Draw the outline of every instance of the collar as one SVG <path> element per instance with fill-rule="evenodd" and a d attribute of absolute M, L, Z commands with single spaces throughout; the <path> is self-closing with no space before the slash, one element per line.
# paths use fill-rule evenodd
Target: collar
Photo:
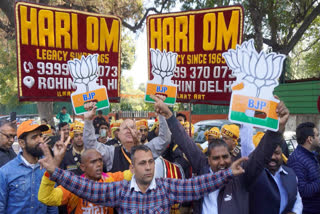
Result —
<path fill-rule="evenodd" d="M 141 192 L 141 191 L 137 183 L 136 182 L 134 174 L 133 176 L 130 183 L 130 190 L 132 190 L 132 189 L 137 192 Z M 151 190 L 152 190 L 156 189 L 156 185 L 155 178 L 154 176 L 149 186 L 146 191 Z"/>
<path fill-rule="evenodd" d="M 300 150 L 307 155 L 314 157 L 315 155 L 316 154 L 306 149 L 301 145 L 298 145 L 297 148 L 298 149 Z"/>
<path fill-rule="evenodd" d="M 102 172 L 101 178 L 96 182 L 105 182 L 106 180 L 107 179 L 111 177 L 106 173 Z M 86 177 L 85 173 L 83 173 L 80 177 L 89 179 L 90 181 L 90 179 Z"/>
<path fill-rule="evenodd" d="M 121 146 L 126 153 L 130 154 L 130 153 L 123 145 Z"/>
<path fill-rule="evenodd" d="M 13 151 L 13 148 L 12 147 L 8 149 L 5 149 L 0 147 L 0 151 L 2 151 L 6 153 L 10 153 L 12 149 Z"/>
<path fill-rule="evenodd" d="M 115 138 L 113 138 L 109 140 L 117 141 L 115 142 L 119 145 L 122 145 L 119 139 Z"/>
<path fill-rule="evenodd" d="M 280 166 L 278 171 L 276 172 L 279 173 L 285 173 L 283 174 L 288 175 L 288 172 L 285 170 L 284 170 L 282 166 Z"/>
<path fill-rule="evenodd" d="M 269 175 L 275 176 L 278 174 L 282 173 L 286 175 L 288 175 L 288 172 L 286 170 L 285 171 L 281 165 L 278 170 L 279 171 L 276 171 L 275 175 L 274 175 L 266 168 L 265 168 L 268 172 L 269 173 L 271 174 Z"/>
<path fill-rule="evenodd" d="M 75 149 L 72 145 L 72 151 L 73 155 L 79 154 L 77 155 L 82 155 L 82 154 L 85 150 L 83 147 L 82 151 L 78 152 L 80 151 L 75 150 Z"/>
<path fill-rule="evenodd" d="M 22 164 L 30 168 L 34 169 L 38 167 L 39 166 L 41 165 L 37 162 L 38 163 L 34 164 L 29 163 L 23 156 L 21 151 L 18 156 L 20 158 L 21 162 L 20 164 Z"/>

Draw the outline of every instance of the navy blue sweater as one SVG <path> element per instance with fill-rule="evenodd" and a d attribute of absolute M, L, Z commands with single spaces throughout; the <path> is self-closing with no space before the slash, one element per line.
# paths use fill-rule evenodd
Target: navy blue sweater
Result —
<path fill-rule="evenodd" d="M 319 163 L 316 158 L 315 154 L 309 151 L 300 145 L 296 149 L 291 155 L 288 160 L 287 165 L 292 168 L 295 172 L 298 178 L 298 187 L 300 194 L 302 198 L 303 206 L 303 214 L 320 214 L 320 170 Z"/>

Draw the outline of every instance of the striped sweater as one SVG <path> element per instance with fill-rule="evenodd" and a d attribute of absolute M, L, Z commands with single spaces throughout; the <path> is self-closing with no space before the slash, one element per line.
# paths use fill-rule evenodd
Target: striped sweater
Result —
<path fill-rule="evenodd" d="M 287 165 L 292 168 L 295 172 L 298 178 L 298 186 L 300 194 L 302 198 L 303 204 L 303 213 L 310 214 L 320 214 L 320 170 L 319 163 L 314 153 L 309 151 L 299 144 L 296 149 L 291 155 L 288 160 Z"/>

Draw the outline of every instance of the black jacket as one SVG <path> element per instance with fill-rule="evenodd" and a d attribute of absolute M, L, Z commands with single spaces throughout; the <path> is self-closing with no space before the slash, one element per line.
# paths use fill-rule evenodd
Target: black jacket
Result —
<path fill-rule="evenodd" d="M 11 160 L 15 158 L 17 156 L 13 149 L 11 147 L 9 150 L 5 150 L 1 148 L 0 149 L 0 167 L 1 167 Z"/>
<path fill-rule="evenodd" d="M 73 148 L 72 146 L 67 149 L 67 150 L 61 164 L 60 163 L 60 168 L 66 170 L 71 171 L 75 174 L 81 176 L 84 172 L 80 169 L 81 155 L 73 152 Z"/>
<path fill-rule="evenodd" d="M 261 173 L 264 168 L 264 163 L 270 161 L 273 153 L 276 148 L 280 143 L 282 139 L 281 133 L 268 131 L 262 139 L 261 142 L 255 150 L 251 153 L 247 162 L 244 162 L 243 167 L 245 169 L 245 173 L 239 176 L 234 177 L 230 182 L 220 189 L 218 197 L 218 213 L 221 214 L 223 213 L 228 214 L 232 213 L 243 214 L 247 214 L 249 209 L 249 195 L 248 191 L 251 185 Z M 187 134 L 184 129 L 174 116 L 173 116 L 167 120 L 170 130 L 180 148 L 185 154 L 190 162 L 194 172 L 200 175 L 209 173 L 209 166 L 207 158 Z M 193 213 L 202 213 L 202 205 L 203 199 L 195 202 L 194 205 Z"/>
<path fill-rule="evenodd" d="M 113 165 L 110 171 L 111 172 L 125 171 L 125 170 L 129 169 L 130 165 L 129 161 L 128 160 L 129 158 L 131 161 L 130 157 L 130 153 L 126 151 L 123 147 L 123 146 L 117 146 L 116 148 L 115 146 L 114 154 Z M 122 149 L 123 148 L 123 151 Z"/>
<path fill-rule="evenodd" d="M 249 197 L 250 201 L 250 213 L 253 214 L 259 213 L 260 214 L 279 213 L 280 209 L 280 194 L 279 189 L 276 183 L 268 171 L 264 169 L 258 178 L 253 184 L 250 189 L 250 193 Z M 292 169 L 283 165 L 281 166 L 285 172 L 280 172 L 280 176 L 281 182 L 283 186 L 287 193 L 288 201 L 286 207 L 282 213 L 285 214 L 291 212 L 292 208 L 293 208 L 297 198 L 297 182 L 296 175 Z"/>
<path fill-rule="evenodd" d="M 118 139 L 114 138 L 106 142 L 106 145 L 113 146 L 120 146 L 121 145 Z"/>

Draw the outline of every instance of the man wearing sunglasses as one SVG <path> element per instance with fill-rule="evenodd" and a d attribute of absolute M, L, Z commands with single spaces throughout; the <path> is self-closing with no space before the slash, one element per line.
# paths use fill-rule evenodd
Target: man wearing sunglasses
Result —
<path fill-rule="evenodd" d="M 11 160 L 16 157 L 16 154 L 13 149 L 12 146 L 14 142 L 17 132 L 15 124 L 11 123 L 10 121 L 2 120 L 0 122 L 0 167 L 1 167 Z"/>

